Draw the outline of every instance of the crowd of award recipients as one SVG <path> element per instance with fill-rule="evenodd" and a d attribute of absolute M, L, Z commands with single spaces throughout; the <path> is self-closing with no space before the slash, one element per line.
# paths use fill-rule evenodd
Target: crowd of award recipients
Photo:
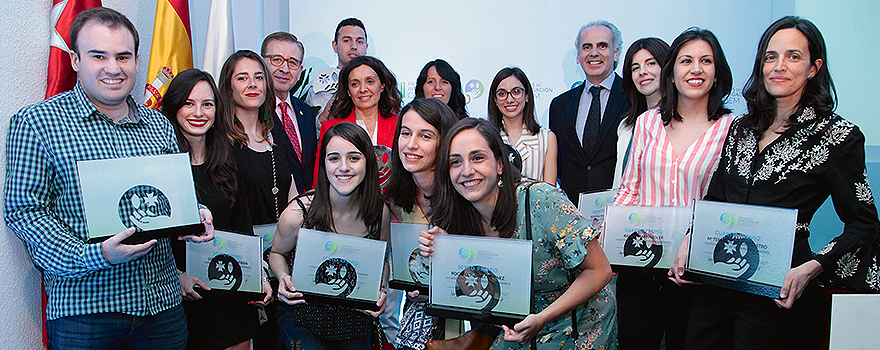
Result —
<path fill-rule="evenodd" d="M 823 287 L 878 291 L 878 219 L 865 168 L 864 137 L 857 127 L 834 113 L 836 98 L 823 38 L 813 22 L 792 16 L 774 21 L 758 42 L 753 71 L 742 91 L 749 111 L 734 117 L 723 103 L 732 90 L 732 75 L 721 44 L 709 29 L 688 28 L 669 44 L 658 38 L 640 38 L 624 53 L 621 77 L 615 73 L 623 38 L 615 25 L 599 20 L 583 26 L 576 36 L 577 60 L 586 75 L 585 83 L 553 99 L 548 130 L 536 122 L 532 86 L 523 70 L 513 67 L 500 69 L 489 88 L 488 120 L 468 118 L 459 74 L 442 58 L 427 63 L 417 79 L 416 99 L 403 107 L 396 78 L 379 59 L 365 55 L 368 37 L 363 22 L 352 18 L 340 22 L 332 43 L 340 64 L 313 76 L 306 103 L 290 94 L 301 76 L 304 46 L 290 33 L 273 33 L 264 40 L 260 54 L 242 49 L 228 58 L 216 80 L 206 72 L 190 68 L 175 75 L 165 94 L 160 114 L 135 104 L 130 96 L 137 70 L 137 31 L 123 15 L 102 7 L 82 12 L 72 27 L 73 65 L 79 76 L 75 89 L 21 110 L 12 118 L 7 146 L 6 220 L 44 274 L 49 299 L 47 324 L 51 348 L 370 349 L 381 326 L 398 349 L 424 349 L 434 329 L 451 323 L 426 315 L 427 296 L 381 288 L 377 312 L 306 301 L 291 282 L 291 260 L 296 248 L 299 228 L 388 241 L 391 221 L 431 224 L 419 237 L 420 254 L 431 257 L 436 235 L 457 234 L 518 239 L 529 229 L 534 246 L 532 268 L 534 311 L 514 326 L 487 327 L 494 338 L 489 348 L 590 349 L 792 349 L 820 347 L 829 330 L 823 320 L 830 304 Z M 198 199 L 206 225 L 226 231 L 253 232 L 253 226 L 278 222 L 267 264 L 278 281 L 263 279 L 264 299 L 254 302 L 204 295 L 209 286 L 173 266 L 172 249 L 178 257 L 183 240 L 160 239 L 137 245 L 119 244 L 134 231 L 129 229 L 100 244 L 85 243 L 77 186 L 68 175 L 75 160 L 174 152 L 189 152 Z M 681 241 L 673 268 L 658 274 L 651 269 L 619 272 L 615 291 L 608 287 L 613 272 L 592 228 L 572 203 L 579 193 L 619 187 L 613 205 L 686 206 L 698 199 L 799 209 L 792 264 L 778 300 L 730 289 L 692 283 L 683 278 L 689 240 Z M 808 245 L 809 221 L 830 194 L 845 230 L 817 253 Z M 182 237 L 191 242 L 210 241 L 213 228 L 206 235 Z M 102 130 L 105 140 L 73 130 Z M 518 151 L 515 168 L 505 143 Z M 116 150 L 108 154 L 89 151 L 100 146 Z M 375 154 L 380 144 L 391 152 Z"/>

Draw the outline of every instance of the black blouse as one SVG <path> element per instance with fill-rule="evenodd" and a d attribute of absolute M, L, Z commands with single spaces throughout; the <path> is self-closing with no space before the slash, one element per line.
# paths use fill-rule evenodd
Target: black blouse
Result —
<path fill-rule="evenodd" d="M 240 191 L 246 192 L 252 223 L 256 225 L 276 223 L 279 215 L 286 208 L 288 201 L 288 196 L 292 180 L 290 168 L 287 161 L 287 157 L 282 147 L 276 147 L 271 151 L 257 152 L 248 147 L 236 147 L 236 159 L 238 167 L 240 182 L 239 181 Z M 277 194 L 272 192 L 273 183 L 278 190 Z"/>
<path fill-rule="evenodd" d="M 817 116 L 812 108 L 804 108 L 796 118 L 798 124 L 792 126 L 758 153 L 758 133 L 745 127 L 741 118 L 733 122 L 727 138 L 719 165 L 712 179 L 705 199 L 711 200 L 799 209 L 792 264 L 793 268 L 814 259 L 848 285 L 866 289 L 880 290 L 880 277 L 876 258 L 880 241 L 880 225 L 872 193 L 868 184 L 865 163 L 864 136 L 855 125 L 837 115 Z M 840 220 L 845 224 L 844 231 L 816 254 L 809 248 L 809 224 L 815 213 L 830 195 Z"/>

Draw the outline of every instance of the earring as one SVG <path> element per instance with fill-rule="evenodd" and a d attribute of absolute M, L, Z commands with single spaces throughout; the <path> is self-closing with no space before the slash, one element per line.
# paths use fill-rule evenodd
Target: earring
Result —
<path fill-rule="evenodd" d="M 501 179 L 499 179 L 497 185 L 499 188 L 503 187 L 503 180 Z"/>

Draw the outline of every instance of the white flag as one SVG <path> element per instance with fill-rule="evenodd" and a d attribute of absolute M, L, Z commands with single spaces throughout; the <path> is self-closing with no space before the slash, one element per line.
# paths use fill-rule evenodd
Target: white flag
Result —
<path fill-rule="evenodd" d="M 227 58 L 235 52 L 233 29 L 233 22 L 231 0 L 212 0 L 211 5 L 207 31 L 202 69 L 212 74 L 218 84 L 219 75 L 222 67 Z"/>

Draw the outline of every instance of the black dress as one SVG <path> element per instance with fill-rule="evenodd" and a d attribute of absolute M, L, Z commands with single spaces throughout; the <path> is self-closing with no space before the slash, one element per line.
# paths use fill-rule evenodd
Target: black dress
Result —
<path fill-rule="evenodd" d="M 186 349 L 198 349 L 211 350 L 222 349 L 256 337 L 259 329 L 259 320 L 256 307 L 249 305 L 245 299 L 234 299 L 216 296 L 209 291 L 199 291 L 203 299 L 195 301 L 183 301 L 189 335 Z M 192 165 L 193 178 L 199 203 L 206 206 L 212 213 L 215 228 L 219 230 L 253 234 L 253 231 L 247 205 L 246 193 L 239 192 L 234 203 L 223 197 L 206 172 L 207 165 Z M 179 269 L 185 272 L 185 255 L 184 242 L 175 240 L 172 244 Z"/>
<path fill-rule="evenodd" d="M 818 116 L 811 107 L 799 110 L 796 120 L 798 124 L 792 126 L 759 152 L 757 134 L 743 125 L 744 118 L 734 122 L 728 135 L 719 165 L 712 179 L 705 199 L 710 200 L 799 209 L 792 262 L 793 268 L 815 258 L 826 270 L 819 278 L 836 280 L 859 289 L 880 291 L 877 255 L 880 242 L 880 227 L 872 193 L 868 184 L 865 163 L 864 136 L 855 125 L 836 115 Z M 742 312 L 753 312 L 745 319 L 748 326 L 763 324 L 755 332 L 770 332 L 770 339 L 763 343 L 776 348 L 800 348 L 816 341 L 811 337 L 824 332 L 815 330 L 825 302 L 817 282 L 813 280 L 791 310 L 782 310 L 770 299 L 741 292 L 701 285 L 697 292 L 688 335 L 688 339 L 709 338 L 713 335 L 698 333 L 714 327 L 711 320 L 701 319 L 696 323 L 695 315 L 723 318 Z M 814 255 L 809 245 L 809 224 L 815 213 L 830 195 L 840 220 L 845 223 L 844 232 Z"/>
<path fill-rule="evenodd" d="M 279 215 L 285 209 L 288 202 L 288 195 L 292 181 L 290 169 L 284 149 L 274 147 L 272 151 L 257 152 L 246 146 L 236 148 L 236 159 L 240 176 L 240 188 L 248 197 L 248 204 L 253 225 L 276 223 Z M 272 193 L 273 185 L 278 189 L 277 193 Z"/>

